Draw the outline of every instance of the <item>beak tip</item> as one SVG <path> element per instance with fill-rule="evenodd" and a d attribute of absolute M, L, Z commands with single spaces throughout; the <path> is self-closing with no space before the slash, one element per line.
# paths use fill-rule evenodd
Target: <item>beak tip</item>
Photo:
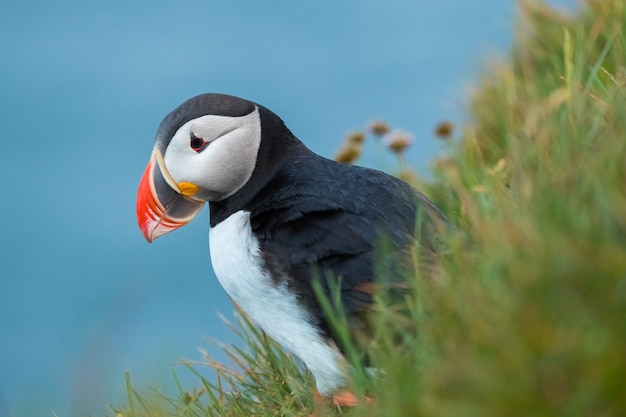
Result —
<path fill-rule="evenodd" d="M 139 224 L 141 232 L 143 236 L 148 243 L 152 243 L 154 239 L 154 228 L 155 227 L 151 228 L 149 222 L 144 222 L 146 221 L 139 220 Z"/>

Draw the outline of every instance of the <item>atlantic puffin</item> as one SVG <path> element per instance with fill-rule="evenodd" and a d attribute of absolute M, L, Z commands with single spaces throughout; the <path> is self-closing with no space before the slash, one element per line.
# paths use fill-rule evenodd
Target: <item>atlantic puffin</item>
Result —
<path fill-rule="evenodd" d="M 314 376 L 317 389 L 322 396 L 334 398 L 336 404 L 353 402 L 349 397 L 341 397 L 346 382 L 343 346 L 319 300 L 319 288 L 330 298 L 333 288 L 339 288 L 341 307 L 354 329 L 364 327 L 364 312 L 372 305 L 378 265 L 377 250 L 382 245 L 405 257 L 417 245 L 421 258 L 429 259 L 437 252 L 437 223 L 446 223 L 446 218 L 427 197 L 401 180 L 376 170 L 339 163 L 315 154 L 296 137 L 276 114 L 259 104 L 233 96 L 212 93 L 192 97 L 167 115 L 158 128 L 151 158 L 140 182 L 136 206 L 139 228 L 149 242 L 186 224 L 194 218 L 208 201 L 210 210 L 210 258 L 217 278 L 232 300 L 268 334 L 288 351 L 299 357 Z M 398 284 L 407 278 L 398 271 L 381 274 Z M 398 265 L 396 260 L 382 265 Z"/>

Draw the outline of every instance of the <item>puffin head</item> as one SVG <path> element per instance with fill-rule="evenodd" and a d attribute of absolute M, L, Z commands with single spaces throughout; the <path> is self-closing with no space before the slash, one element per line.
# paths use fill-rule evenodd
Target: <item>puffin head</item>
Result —
<path fill-rule="evenodd" d="M 139 185 L 136 210 L 139 226 L 144 236 L 149 242 L 186 224 L 198 214 L 206 202 L 218 202 L 230 197 L 242 188 L 250 179 L 255 169 L 261 142 L 261 125 L 260 106 L 246 100 L 222 94 L 203 94 L 190 99 L 182 104 L 166 116 L 159 126 L 150 160 Z"/>

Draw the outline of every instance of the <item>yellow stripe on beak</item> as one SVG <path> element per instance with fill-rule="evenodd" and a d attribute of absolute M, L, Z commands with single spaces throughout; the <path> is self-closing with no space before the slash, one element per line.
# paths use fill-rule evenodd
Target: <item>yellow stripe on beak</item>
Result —
<path fill-rule="evenodd" d="M 192 196 L 198 192 L 199 188 L 196 184 L 189 182 L 179 182 L 178 185 L 181 194 L 187 196 Z"/>

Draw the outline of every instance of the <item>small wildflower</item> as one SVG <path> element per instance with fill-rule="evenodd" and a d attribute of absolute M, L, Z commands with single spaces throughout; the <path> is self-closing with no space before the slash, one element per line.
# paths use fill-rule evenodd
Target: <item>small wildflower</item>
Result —
<path fill-rule="evenodd" d="M 454 127 L 452 123 L 445 121 L 440 123 L 436 126 L 435 132 L 436 136 L 441 139 L 449 139 L 453 132 Z"/>
<path fill-rule="evenodd" d="M 390 132 L 390 126 L 385 122 L 381 120 L 378 121 L 375 121 L 371 123 L 369 127 L 371 132 L 372 133 L 377 136 L 382 136 Z"/>
<path fill-rule="evenodd" d="M 436 171 L 446 169 L 447 167 L 455 165 L 455 163 L 453 159 L 447 156 L 443 156 L 435 159 L 434 160 L 431 164 L 432 169 Z"/>
<path fill-rule="evenodd" d="M 358 131 L 360 132 L 354 132 L 347 135 L 346 140 L 348 144 L 353 145 L 359 145 L 365 142 L 365 133 Z"/>
<path fill-rule="evenodd" d="M 383 140 L 387 147 L 393 152 L 399 154 L 405 151 L 413 142 L 412 134 L 406 131 L 399 129 L 390 132 L 385 136 Z"/>
<path fill-rule="evenodd" d="M 345 146 L 339 150 L 334 159 L 338 162 L 347 164 L 351 164 L 360 156 L 361 152 L 361 148 L 358 146 L 348 144 L 350 145 Z"/>
<path fill-rule="evenodd" d="M 407 168 L 408 169 L 404 169 L 398 173 L 398 178 L 407 183 L 413 185 L 417 186 L 418 182 L 418 178 L 416 173 L 412 170 Z"/>

